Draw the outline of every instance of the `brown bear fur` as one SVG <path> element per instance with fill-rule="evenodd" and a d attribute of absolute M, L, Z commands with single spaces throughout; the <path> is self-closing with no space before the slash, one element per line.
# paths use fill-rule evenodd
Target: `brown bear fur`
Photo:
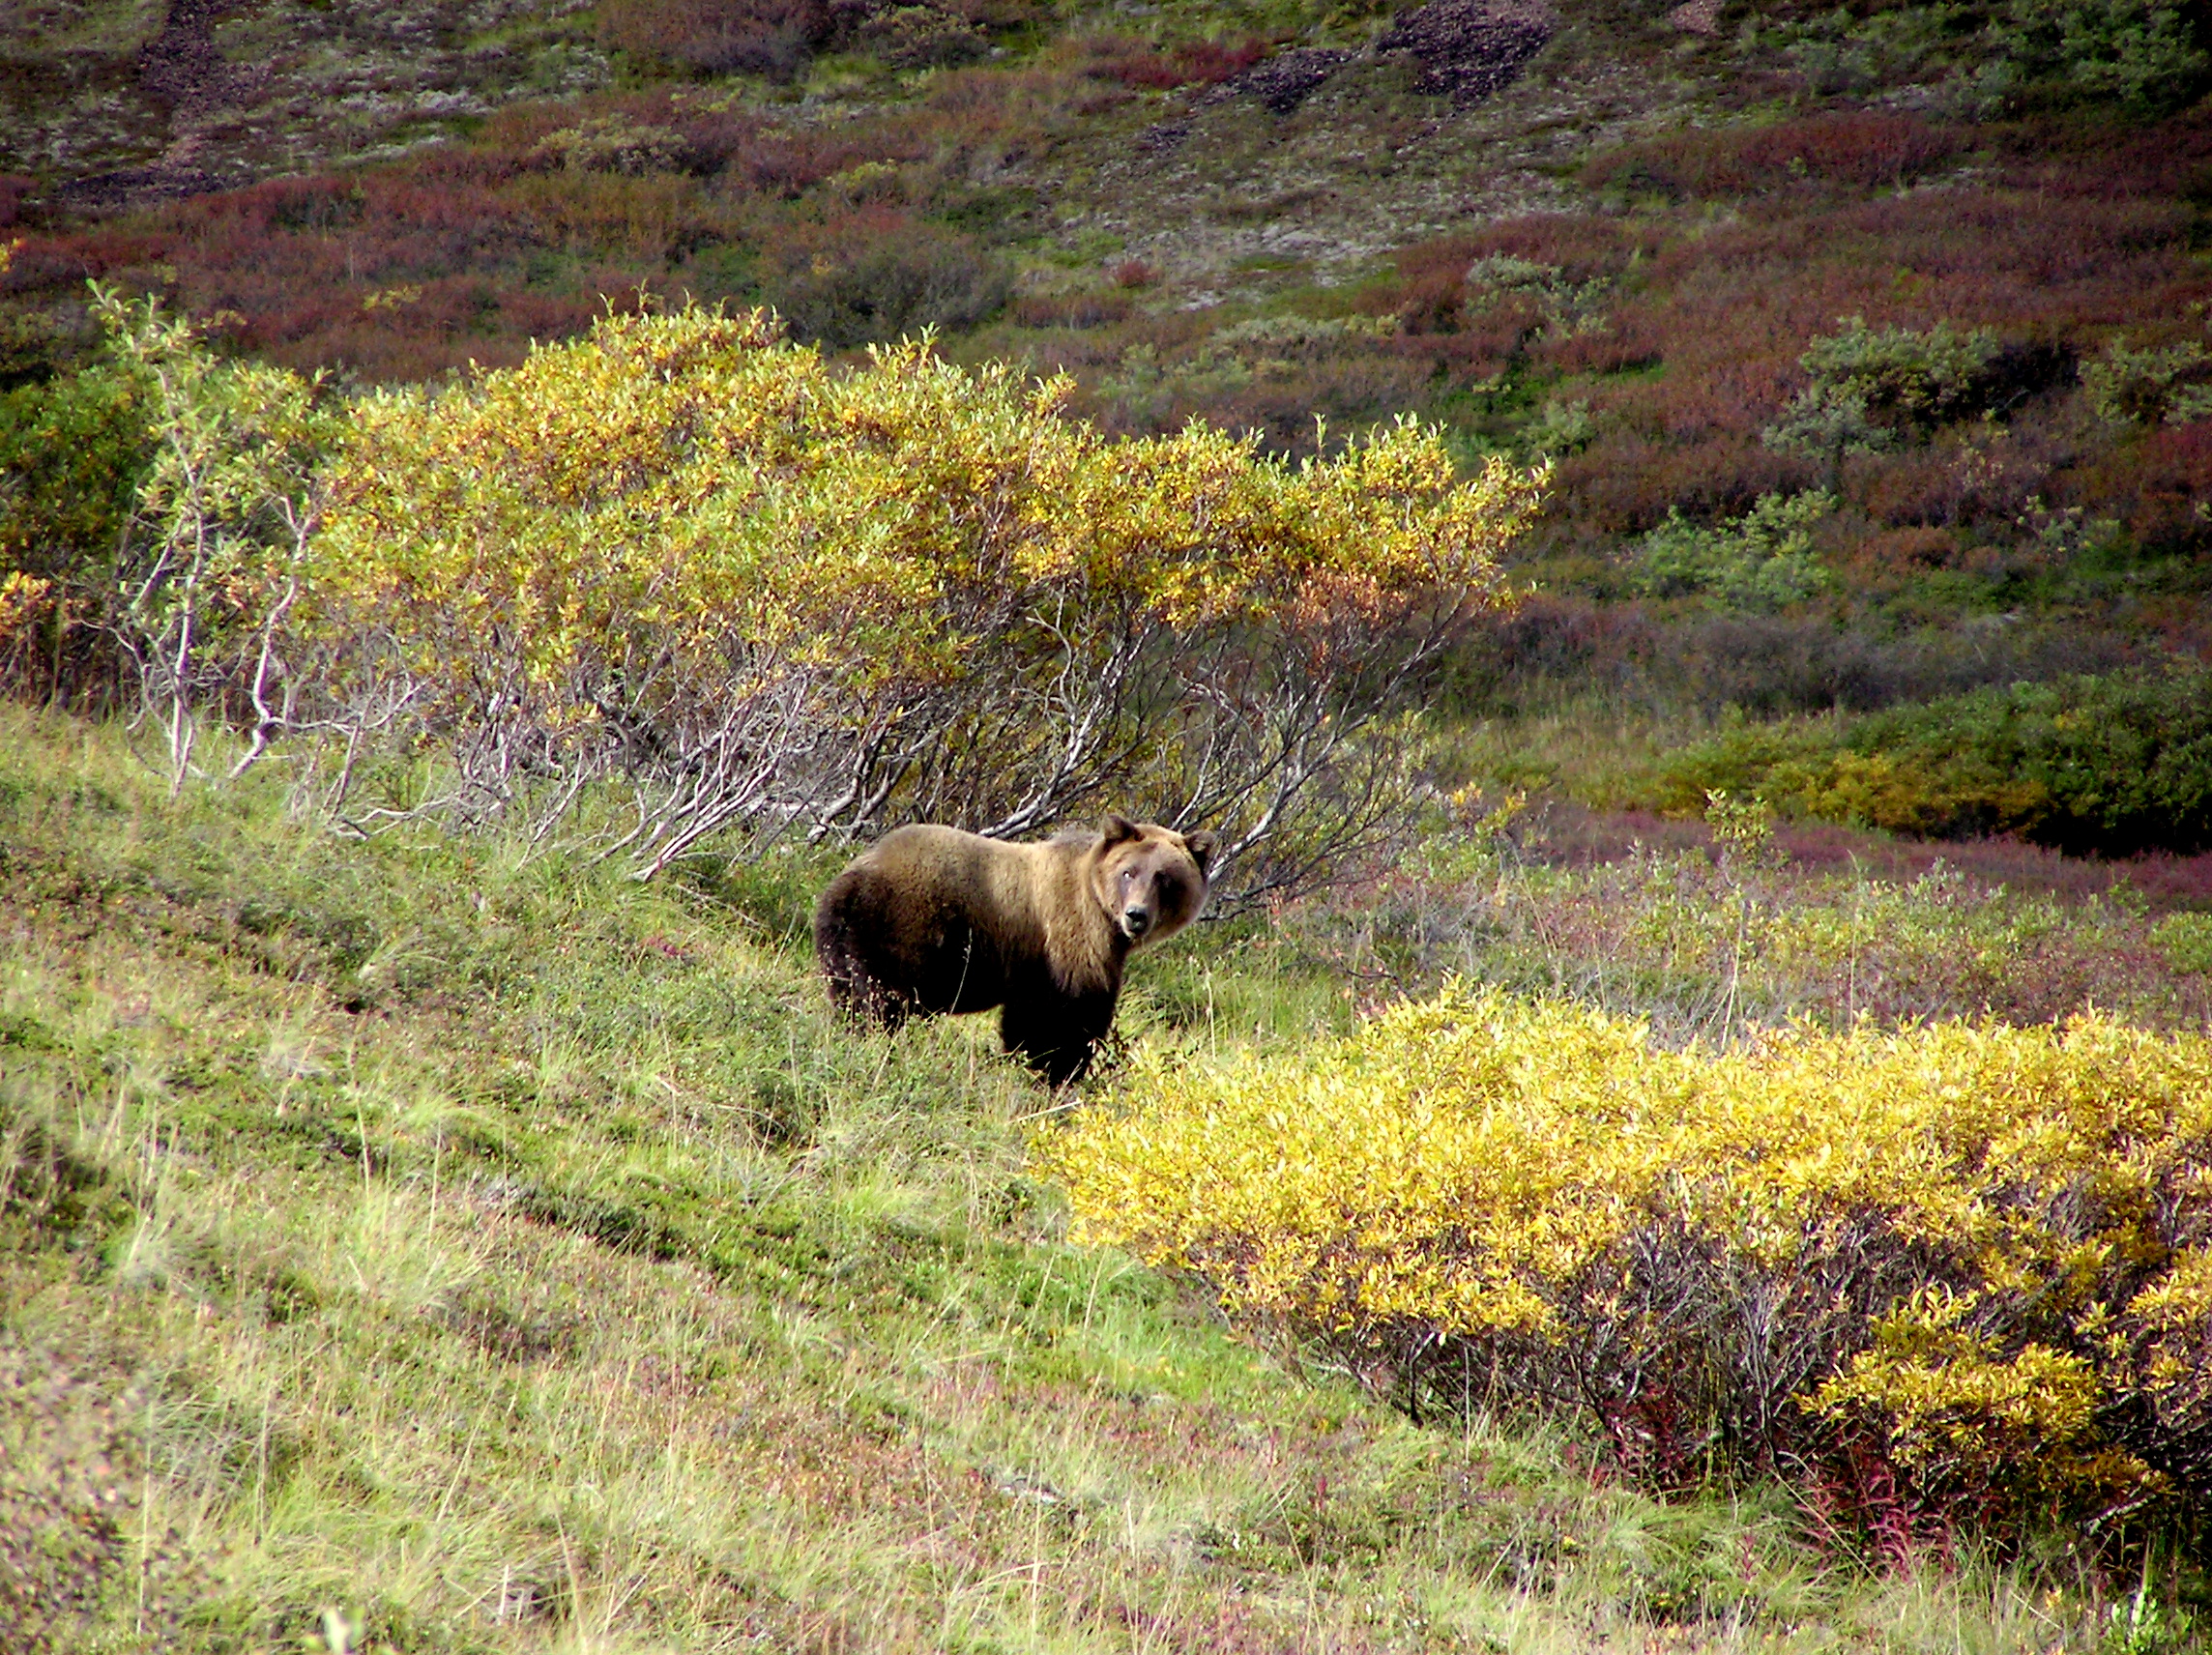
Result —
<path fill-rule="evenodd" d="M 1081 1077 L 1111 1025 L 1128 952 L 1141 942 L 1168 936 L 1193 919 L 1204 901 L 1216 837 L 1205 830 L 1186 834 L 1110 814 L 1098 834 L 1076 833 L 1034 844 L 1010 844 L 940 826 L 906 826 L 885 836 L 836 877 L 819 899 L 813 923 L 818 958 L 836 1004 L 894 1031 L 913 1013 L 970 1013 L 1001 1006 L 1001 1038 L 1056 1087 Z"/>

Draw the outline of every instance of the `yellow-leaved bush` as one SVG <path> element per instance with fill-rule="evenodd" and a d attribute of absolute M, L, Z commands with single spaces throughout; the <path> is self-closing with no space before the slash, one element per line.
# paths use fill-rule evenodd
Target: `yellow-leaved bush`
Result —
<path fill-rule="evenodd" d="M 1122 1109 L 1095 1109 L 1039 1142 L 1040 1160 L 1070 1189 L 1077 1235 L 1203 1273 L 1231 1312 L 1276 1320 L 1390 1376 L 1410 1405 L 1552 1402 L 1587 1411 L 1624 1466 L 1664 1483 L 1726 1467 L 1785 1470 L 1877 1529 L 1934 1511 L 1998 1519 L 2060 1502 L 2110 1509 L 2169 1491 L 2212 1492 L 2212 1040 L 2154 1035 L 2099 1018 L 2028 1029 L 1947 1023 L 1904 1031 L 1790 1030 L 1742 1051 L 1654 1050 L 1641 1026 L 1565 1002 L 1529 1002 L 1455 985 L 1431 1002 L 1390 1009 L 1347 1038 L 1287 1056 L 1179 1066 L 1141 1059 Z"/>
<path fill-rule="evenodd" d="M 687 311 L 603 319 L 590 335 L 439 393 L 385 392 L 359 405 L 316 547 L 306 616 L 357 727 L 396 719 L 453 742 L 464 802 L 557 801 L 582 780 L 618 770 L 637 784 L 636 854 L 655 866 L 719 827 L 844 834 L 922 817 L 1004 835 L 1101 803 L 1222 828 L 1247 891 L 1288 880 L 1370 832 L 1406 798 L 1390 720 L 1469 616 L 1502 597 L 1496 558 L 1536 506 L 1543 478 L 1498 465 L 1463 485 L 1436 431 L 1401 421 L 1324 461 L 1293 466 L 1203 424 L 1158 440 L 1114 441 L 1062 413 L 1066 383 L 1028 381 L 1003 365 L 965 370 L 910 341 L 844 370 L 783 339 L 771 317 Z"/>

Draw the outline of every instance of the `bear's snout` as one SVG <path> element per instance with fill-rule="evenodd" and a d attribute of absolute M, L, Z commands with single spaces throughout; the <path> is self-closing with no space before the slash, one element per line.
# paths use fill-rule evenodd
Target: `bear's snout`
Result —
<path fill-rule="evenodd" d="M 1125 935 L 1132 941 L 1141 940 L 1152 926 L 1153 916 L 1148 906 L 1132 904 L 1124 909 L 1121 915 L 1121 927 Z"/>

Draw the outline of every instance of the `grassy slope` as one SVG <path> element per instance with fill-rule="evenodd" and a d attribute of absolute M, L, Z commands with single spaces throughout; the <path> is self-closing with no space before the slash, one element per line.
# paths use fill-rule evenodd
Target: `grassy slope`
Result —
<path fill-rule="evenodd" d="M 1529 1649 L 1686 1647 L 2040 1649 L 2094 1643 L 2095 1609 L 2061 1567 L 1871 1579 L 1805 1543 L 1779 1495 L 1663 1504 L 1590 1481 L 1557 1436 L 1413 1429 L 1337 1377 L 1299 1374 L 1226 1335 L 1202 1295 L 1119 1258 L 1065 1247 L 1055 1194 L 1024 1177 L 1024 1143 L 1050 1101 L 990 1054 L 983 1027 L 936 1025 L 886 1045 L 835 1027 L 790 935 L 804 881 L 642 887 L 582 859 L 486 841 L 342 841 L 293 823 L 276 771 L 169 802 L 116 732 L 0 710 L 0 1647 L 297 1648 L 334 1606 L 366 1628 L 364 1648 Z M 1332 1014 L 1312 983 L 1203 939 L 1178 962 L 1153 961 L 1131 1020 L 1159 1039 L 1280 1038 Z"/>
<path fill-rule="evenodd" d="M 1784 1496 L 1664 1505 L 1597 1486 L 1557 1435 L 1412 1430 L 1341 1378 L 1291 1371 L 1223 1334 L 1202 1292 L 1062 1243 L 1057 1199 L 1022 1173 L 1046 1099 L 990 1056 L 988 1029 L 918 1030 L 888 1048 L 828 1021 L 795 938 L 805 880 L 642 887 L 517 846 L 346 842 L 294 825 L 280 776 L 168 804 L 112 734 L 0 711 L 0 1647 L 291 1647 L 337 1605 L 385 1647 L 2021 1648 L 2093 1646 L 2102 1629 L 2090 1578 L 2052 1561 L 1877 1581 L 1822 1555 Z M 1616 537 L 1668 503 L 1776 481 L 1722 440 L 1694 467 L 1652 450 L 1616 464 L 1621 430 L 1670 410 L 1669 375 L 1527 342 L 1455 311 L 1379 350 L 1230 362 L 1210 343 L 1222 327 L 1258 316 L 1399 309 L 1428 272 L 1449 297 L 1484 218 L 1531 209 L 1587 209 L 1575 167 L 1596 148 L 1691 119 L 1726 121 L 1725 52 L 1616 10 L 1575 1 L 1538 73 L 1467 112 L 1411 95 L 1372 65 L 1280 120 L 1195 94 L 1118 91 L 1065 40 L 1007 64 L 1004 119 L 860 61 L 820 64 L 795 102 L 748 84 L 740 114 L 788 120 L 822 154 L 925 124 L 894 197 L 928 222 L 971 227 L 1019 268 L 1021 300 L 958 354 L 1009 354 L 1084 379 L 1092 412 L 1172 422 L 1418 405 L 1503 444 L 1550 396 L 1590 394 L 1604 430 L 1569 486 L 1574 532 Z M 2207 976 L 2176 978 L 2150 917 L 2108 908 L 1761 873 L 1742 879 L 1695 858 L 1507 882 L 1493 861 L 1406 870 L 1308 935 L 1372 993 L 1417 987 L 1451 967 L 1647 1011 L 1673 1033 L 1729 1032 L 1732 1019 L 1994 1006 L 2050 1016 L 2088 998 L 2156 1022 L 2200 1020 Z M 477 198 L 420 189 L 388 266 L 357 272 L 346 224 L 276 216 L 283 252 L 180 277 L 163 263 L 207 237 L 194 211 L 125 220 L 103 269 L 262 316 L 261 284 L 298 307 L 301 361 L 374 346 L 422 371 L 582 322 L 600 292 L 711 276 L 700 237 L 764 236 L 783 220 L 726 182 L 594 175 L 592 202 L 539 201 L 482 264 L 482 293 L 444 264 Z M 1964 567 L 2016 502 L 1896 554 L 1902 574 L 1851 547 L 1885 522 L 1880 476 L 1824 551 L 1883 636 L 2026 602 L 2196 636 L 2196 575 L 2138 602 L 2087 558 Z M 354 127 L 255 129 L 244 103 L 121 131 L 84 166 L 175 155 L 227 176 L 471 126 L 346 3 L 340 66 L 376 93 Z M 1335 992 L 1218 937 L 1147 962 L 1124 1026 L 1178 1041 L 1290 1037 L 1343 1013 Z M 1740 206 L 1721 192 L 1632 207 L 1672 249 L 1621 292 L 1619 328 L 1668 347 L 1701 336 L 1705 245 L 1768 284 L 1805 263 L 1800 322 L 1824 327 L 1841 305 L 1816 261 L 1732 231 Z M 1549 781 L 1680 734 L 1678 695 L 1628 738 L 1573 705 L 1549 737 L 1527 716 L 1470 736 Z M 1141 14 L 1169 37 L 1253 28 L 1347 44 L 1372 26 L 1317 5 L 1188 3 Z M 1751 191 L 1770 242 L 1825 246 L 1824 219 L 1888 188 L 1766 185 Z M 336 59 L 286 59 L 281 8 L 226 12 L 216 43 L 232 59 L 318 75 Z M 597 84 L 530 31 L 475 95 Z M 2139 258 L 2139 286 L 2102 303 L 2149 314 L 2198 280 L 2185 236 Z M 1686 430 L 1759 423 L 1741 396 L 1703 408 L 1705 375 L 1687 352 Z M 428 280 L 406 350 L 364 296 Z M 831 160 L 773 211 L 845 212 Z M 155 20 L 144 6 L 96 43 L 122 75 Z M 1612 592 L 1601 559 L 1543 568 L 1559 591 Z M 2066 469 L 2022 440 L 2023 501 Z M 1138 149 L 1149 126 L 1189 116 L 1180 149 Z M 483 149 L 576 113 L 486 124 Z M 1604 677 L 1572 651 L 1537 690 Z M 1157 285 L 1124 292 L 1107 274 L 1134 254 Z"/>

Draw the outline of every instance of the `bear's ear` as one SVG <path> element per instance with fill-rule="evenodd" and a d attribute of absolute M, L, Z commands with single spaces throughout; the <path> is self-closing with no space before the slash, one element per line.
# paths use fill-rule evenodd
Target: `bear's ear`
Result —
<path fill-rule="evenodd" d="M 1109 846 L 1140 838 L 1141 832 L 1137 826 L 1125 817 L 1118 813 L 1109 813 L 1102 821 L 1100 832 L 1103 845 Z"/>
<path fill-rule="evenodd" d="M 1219 848 L 1218 836 L 1210 830 L 1200 829 L 1184 834 L 1184 842 L 1202 876 L 1208 873 L 1211 862 Z"/>

